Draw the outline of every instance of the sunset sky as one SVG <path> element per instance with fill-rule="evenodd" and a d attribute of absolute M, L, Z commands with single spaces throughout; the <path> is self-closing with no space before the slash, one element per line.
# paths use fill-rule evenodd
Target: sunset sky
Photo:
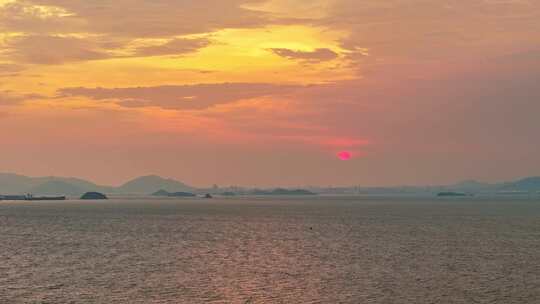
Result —
<path fill-rule="evenodd" d="M 214 184 L 256 186 L 441 184 L 468 179 L 498 181 L 540 174 L 540 0 L 523 0 L 147 0 L 0 0 L 0 171 L 36 176 L 50 175 L 82 177 L 99 183 L 116 185 L 138 175 L 157 174 L 197 186 Z"/>

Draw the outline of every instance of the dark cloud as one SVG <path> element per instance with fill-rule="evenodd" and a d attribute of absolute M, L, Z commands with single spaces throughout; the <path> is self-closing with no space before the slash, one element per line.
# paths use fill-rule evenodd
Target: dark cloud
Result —
<path fill-rule="evenodd" d="M 8 29 L 33 32 L 42 32 L 41 28 L 46 28 L 50 32 L 72 31 L 97 33 L 125 37 L 170 37 L 179 35 L 209 32 L 217 29 L 238 27 L 240 28 L 258 26 L 264 24 L 268 21 L 265 14 L 242 8 L 244 4 L 260 1 L 248 0 L 230 0 L 226 1 L 214 0 L 183 1 L 169 0 L 150 1 L 130 0 L 108 0 L 98 1 L 76 0 L 24 0 L 15 5 L 8 5 L 0 14 L 5 20 L 1 24 Z M 37 13 L 32 13 L 32 5 L 50 6 L 64 9 L 68 13 L 48 18 L 38 18 Z"/>
<path fill-rule="evenodd" d="M 128 40 L 116 41 L 112 41 L 98 37 L 78 38 L 76 37 L 64 36 L 30 35 L 7 39 L 4 54 L 14 61 L 21 63 L 38 64 L 48 64 L 50 65 L 81 61 L 97 60 L 111 58 L 116 58 L 146 56 L 179 55 L 190 53 L 207 46 L 210 42 L 205 39 L 184 39 L 176 38 L 162 45 L 142 47 L 135 49 L 132 54 L 120 56 L 110 52 L 127 44 Z M 12 64 L 0 64 L 0 77 L 4 74 L 12 74 L 20 71 L 23 69 L 22 65 Z"/>
<path fill-rule="evenodd" d="M 84 31 L 86 24 L 84 20 L 74 15 L 71 15 L 60 7 L 51 8 L 47 11 L 42 7 L 35 7 L 31 1 L 23 0 L 8 3 L 0 7 L 0 30 L 19 32 L 24 32 L 36 34 L 52 34 L 76 32 Z"/>
<path fill-rule="evenodd" d="M 7 47 L 7 53 L 13 59 L 19 62 L 35 64 L 59 64 L 67 62 L 81 61 L 102 59 L 110 57 L 109 55 L 91 40 L 72 37 L 65 37 L 41 35 L 31 35 L 13 38 L 8 40 Z"/>
<path fill-rule="evenodd" d="M 25 69 L 24 66 L 16 64 L 0 64 L 0 77 L 14 77 L 20 74 L 18 73 L 22 71 Z"/>
<path fill-rule="evenodd" d="M 447 60 L 462 57 L 485 57 L 490 49 L 500 52 L 501 48 L 513 48 L 534 43 L 540 43 L 540 36 L 535 34 L 540 30 L 540 1 L 490 1 L 478 0 L 456 1 L 430 1 L 422 0 L 400 1 L 374 1 L 336 0 L 330 7 L 328 17 L 320 21 L 321 25 L 333 28 L 342 28 L 351 34 L 342 41 L 344 47 L 367 47 L 373 55 L 419 61 L 426 60 L 443 59 Z"/>
<path fill-rule="evenodd" d="M 42 95 L 36 94 L 23 94 L 9 90 L 2 90 L 4 91 L 0 91 L 0 105 L 15 105 L 27 100 L 39 99 L 43 99 L 48 98 Z"/>
<path fill-rule="evenodd" d="M 135 52 L 134 56 L 153 56 L 172 55 L 176 55 L 190 53 L 196 51 L 209 45 L 210 42 L 206 39 L 182 39 L 178 38 L 170 41 L 164 44 L 156 46 L 150 46 L 138 48 Z"/>
<path fill-rule="evenodd" d="M 338 57 L 338 54 L 330 49 L 324 48 L 320 48 L 310 52 L 308 51 L 296 51 L 288 49 L 282 48 L 275 48 L 270 50 L 274 53 L 282 57 L 295 60 L 302 60 L 312 62 L 319 62 L 332 60 Z"/>
<path fill-rule="evenodd" d="M 17 104 L 22 101 L 24 100 L 24 98 L 20 96 L 15 95 L 10 91 L 0 91 L 0 106 L 4 105 L 12 105 Z"/>
<path fill-rule="evenodd" d="M 215 105 L 230 103 L 239 100 L 258 97 L 284 95 L 301 88 L 303 86 L 266 84 L 252 83 L 223 83 L 221 84 L 205 84 L 174 86 L 143 87 L 131 88 L 65 88 L 58 91 L 59 95 L 63 97 L 68 96 L 83 96 L 98 100 L 116 100 L 128 107 L 154 106 L 171 109 L 203 109 L 211 107 Z"/>
<path fill-rule="evenodd" d="M 17 38 L 11 38 L 4 55 L 19 62 L 38 64 L 58 64 L 69 62 L 102 59 L 112 57 L 106 52 L 116 50 L 126 46 L 135 39 L 144 38 L 167 38 L 196 33 L 205 33 L 225 28 L 241 28 L 263 26 L 269 22 L 265 13 L 252 11 L 241 6 L 259 0 L 241 0 L 219 1 L 213 0 L 183 1 L 163 0 L 159 1 L 117 0 L 90 1 L 82 0 L 20 0 L 0 6 L 0 32 L 16 32 L 26 34 Z M 164 45 L 143 47 L 137 50 L 135 56 L 172 55 L 190 53 L 209 44 L 205 39 L 174 39 Z M 85 34 L 84 39 L 78 34 Z"/>
<path fill-rule="evenodd" d="M 0 64 L 0 74 L 15 73 L 24 70 L 24 67 L 20 65 L 14 64 Z"/>

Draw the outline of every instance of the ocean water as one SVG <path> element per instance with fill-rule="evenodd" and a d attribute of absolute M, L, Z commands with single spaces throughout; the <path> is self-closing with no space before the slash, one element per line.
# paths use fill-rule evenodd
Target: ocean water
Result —
<path fill-rule="evenodd" d="M 112 200 L 105 202 L 0 202 L 0 303 L 306 303 L 540 303 L 540 199 L 424 199 L 318 197 L 314 198 L 256 198 L 196 200 Z"/>

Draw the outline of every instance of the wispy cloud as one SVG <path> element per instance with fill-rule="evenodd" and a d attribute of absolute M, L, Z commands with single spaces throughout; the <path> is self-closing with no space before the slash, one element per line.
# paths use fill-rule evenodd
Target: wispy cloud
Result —
<path fill-rule="evenodd" d="M 309 62 L 318 62 L 327 61 L 335 59 L 339 56 L 337 53 L 330 49 L 324 48 L 319 48 L 312 51 L 298 51 L 282 48 L 273 48 L 272 51 L 276 54 L 283 57 L 294 60 L 301 60 Z"/>
<path fill-rule="evenodd" d="M 25 69 L 23 65 L 8 63 L 10 64 L 0 64 L 0 77 L 12 76 L 17 75 L 17 74 Z"/>
<path fill-rule="evenodd" d="M 267 20 L 262 12 L 254 12 L 241 6 L 250 0 L 239 0 L 219 1 L 209 0 L 187 1 L 149 1 L 127 0 L 118 1 L 108 0 L 97 3 L 84 0 L 65 1 L 61 0 L 26 0 L 10 3 L 0 8 L 0 26 L 12 31 L 65 33 L 76 32 L 97 33 L 116 36 L 129 37 L 169 37 L 179 35 L 207 32 L 223 28 L 242 27 L 249 27 L 264 24 Z"/>
<path fill-rule="evenodd" d="M 210 41 L 206 39 L 190 39 L 174 38 L 163 44 L 158 45 L 146 46 L 140 47 L 135 50 L 134 56 L 151 56 L 174 55 L 179 55 L 194 52 L 209 45 Z"/>
<path fill-rule="evenodd" d="M 5 91 L 0 91 L 0 106 L 13 105 L 17 104 L 23 101 L 29 97 L 32 97 L 30 96 L 22 96 L 14 93 L 14 92 L 7 90 L 3 90 Z"/>
<path fill-rule="evenodd" d="M 91 40 L 72 37 L 51 36 L 41 35 L 31 35 L 29 36 L 20 36 L 12 38 L 7 41 L 6 54 L 12 59 L 18 62 L 36 64 L 59 64 L 68 62 L 94 60 L 108 58 L 108 54 Z"/>
<path fill-rule="evenodd" d="M 301 86 L 252 83 L 221 83 L 219 84 L 205 84 L 174 86 L 140 87 L 132 88 L 66 88 L 58 90 L 59 96 L 84 96 L 96 100 L 116 100 L 120 104 L 129 107 L 159 107 L 169 109 L 205 109 L 216 105 L 229 103 L 244 99 L 267 96 L 285 94 L 289 93 L 302 87 Z"/>
<path fill-rule="evenodd" d="M 318 179 L 315 174 L 304 174 L 305 180 L 326 181 L 335 164 L 325 163 L 337 150 L 364 152 L 369 161 L 356 163 L 356 167 L 341 167 L 333 178 L 344 183 L 353 180 L 410 182 L 412 164 L 415 178 L 434 180 L 443 174 L 469 173 L 471 167 L 502 177 L 509 172 L 523 173 L 539 169 L 540 142 L 533 140 L 540 126 L 540 1 L 516 0 L 493 0 L 432 1 L 429 0 L 216 0 L 183 1 L 141 1 L 141 0 L 0 0 L 0 113 L 9 111 L 10 119 L 1 120 L 0 137 L 12 143 L 12 157 L 0 157 L 0 166 L 12 165 L 31 168 L 47 162 L 35 158 L 35 149 L 59 158 L 53 167 L 75 170 L 80 158 L 95 159 L 95 146 L 100 146 L 107 161 L 104 170 L 87 164 L 86 169 L 96 170 L 96 175 L 111 176 L 110 164 L 126 161 L 125 168 L 132 169 L 134 163 L 160 164 L 163 169 L 181 161 L 184 157 L 195 159 L 202 153 L 211 153 L 198 161 L 185 161 L 202 174 L 198 167 L 208 163 L 208 159 L 220 159 L 216 163 L 227 163 L 236 157 L 240 168 L 246 159 L 252 159 L 253 176 L 262 179 L 260 172 L 277 171 L 263 178 L 281 181 L 285 173 L 309 172 L 312 168 L 320 168 Z M 30 142 L 26 139 L 38 133 L 42 142 Z M 236 170 L 223 170 L 223 179 L 228 179 Z M 126 147 L 113 158 L 112 147 Z M 307 171 L 289 169 L 302 162 Z M 85 142 L 84 152 L 71 150 Z M 34 149 L 20 149 L 21 144 L 33 145 Z M 186 142 L 194 150 L 178 156 L 186 150 Z M 65 158 L 76 155 L 68 166 Z M 23 159 L 21 150 L 32 153 Z M 260 161 L 259 153 L 265 154 L 265 161 Z M 276 161 L 265 167 L 268 159 Z"/>

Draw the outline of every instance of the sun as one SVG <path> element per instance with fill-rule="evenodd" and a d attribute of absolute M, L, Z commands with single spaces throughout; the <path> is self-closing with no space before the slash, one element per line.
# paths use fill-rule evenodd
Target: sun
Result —
<path fill-rule="evenodd" d="M 338 153 L 337 152 L 337 157 L 341 160 L 346 161 L 352 159 L 353 156 L 351 152 L 349 151 L 342 151 Z"/>

